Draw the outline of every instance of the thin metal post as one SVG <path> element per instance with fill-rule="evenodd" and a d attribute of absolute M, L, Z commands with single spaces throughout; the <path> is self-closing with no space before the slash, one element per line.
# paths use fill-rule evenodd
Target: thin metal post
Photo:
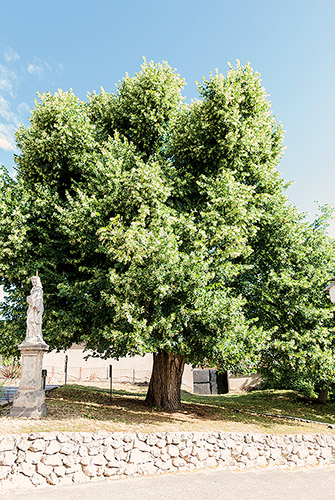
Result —
<path fill-rule="evenodd" d="M 46 384 L 47 371 L 46 369 L 42 369 L 42 389 L 45 390 Z"/>
<path fill-rule="evenodd" d="M 64 368 L 65 376 L 65 385 L 67 384 L 67 380 L 68 368 L 68 355 L 65 355 L 65 364 Z"/>
<path fill-rule="evenodd" d="M 109 365 L 109 370 L 110 386 L 110 402 L 112 399 L 112 386 L 113 372 L 112 365 Z"/>

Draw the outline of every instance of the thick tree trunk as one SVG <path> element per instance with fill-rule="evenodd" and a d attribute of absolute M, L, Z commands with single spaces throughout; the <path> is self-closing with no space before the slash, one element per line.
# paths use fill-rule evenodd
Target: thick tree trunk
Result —
<path fill-rule="evenodd" d="M 329 389 L 329 383 L 328 385 L 325 389 L 321 389 L 319 392 L 318 396 L 318 400 L 317 400 L 319 404 L 322 404 L 326 402 L 327 400 Z"/>
<path fill-rule="evenodd" d="M 151 406 L 166 410 L 179 410 L 181 406 L 181 394 L 180 396 L 182 378 L 185 360 L 185 356 L 175 354 L 170 352 L 161 351 L 153 355 L 153 367 L 147 395 L 145 401 L 148 406 Z"/>

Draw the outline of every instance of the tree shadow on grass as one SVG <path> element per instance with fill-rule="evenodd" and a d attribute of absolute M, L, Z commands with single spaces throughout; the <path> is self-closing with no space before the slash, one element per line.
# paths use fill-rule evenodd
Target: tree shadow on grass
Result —
<path fill-rule="evenodd" d="M 135 393 L 129 390 L 116 390 L 111 398 L 108 390 L 99 388 L 78 386 L 65 386 L 49 393 L 47 400 L 49 411 L 48 420 L 54 420 L 76 418 L 82 418 L 128 426 L 133 428 L 147 426 L 150 433 L 150 428 L 162 428 L 168 430 L 172 426 L 184 431 L 216 429 L 216 430 L 243 425 L 259 428 L 258 432 L 270 432 L 274 430 L 288 432 L 295 429 L 298 433 L 297 427 L 303 429 L 303 424 L 293 421 L 265 416 L 243 413 L 243 408 L 247 409 L 253 401 L 261 399 L 261 395 L 255 396 L 247 394 L 227 397 L 221 396 L 198 396 L 182 391 L 183 401 L 180 411 L 164 411 L 146 406 L 144 402 L 145 393 L 141 392 Z M 239 407 L 237 412 L 234 407 Z M 293 400 L 290 394 L 288 398 Z"/>

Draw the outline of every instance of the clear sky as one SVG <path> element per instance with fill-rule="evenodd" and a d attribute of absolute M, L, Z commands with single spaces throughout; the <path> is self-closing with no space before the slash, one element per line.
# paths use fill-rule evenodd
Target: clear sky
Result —
<path fill-rule="evenodd" d="M 0 35 L 0 163 L 12 168 L 15 149 L 14 129 L 22 122 L 26 125 L 37 92 L 73 89 L 80 98 L 85 99 L 87 93 L 104 87 L 106 91 L 114 91 L 115 85 L 127 72 L 131 75 L 138 71 L 143 57 L 156 62 L 166 60 L 188 81 L 184 92 L 188 101 L 197 96 L 196 82 L 217 68 L 226 74 L 228 61 L 234 63 L 237 58 L 243 64 L 250 61 L 254 69 L 261 73 L 264 86 L 270 95 L 273 110 L 286 129 L 286 155 L 279 168 L 285 179 L 296 181 L 286 194 L 301 210 L 315 214 L 317 200 L 322 204 L 335 202 L 335 125 L 335 0 L 99 0 L 60 0 L 53 2 L 34 0 L 1 0 L 0 9 L 1 26 Z M 335 224 L 331 233 L 335 235 Z"/>

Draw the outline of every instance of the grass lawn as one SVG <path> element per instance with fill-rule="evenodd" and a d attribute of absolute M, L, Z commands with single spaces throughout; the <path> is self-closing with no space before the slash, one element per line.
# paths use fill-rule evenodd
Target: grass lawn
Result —
<path fill-rule="evenodd" d="M 326 426 L 246 413 L 250 411 L 296 417 L 335 424 L 335 403 L 320 405 L 305 399 L 292 391 L 265 390 L 214 396 L 201 396 L 182 392 L 182 409 L 177 412 L 168 412 L 146 407 L 144 401 L 146 387 L 119 385 L 114 389 L 112 400 L 107 388 L 79 385 L 67 385 L 48 392 L 46 398 L 49 414 L 41 420 L 22 419 L 9 417 L 9 405 L 0 408 L 0 434 L 47 431 L 93 431 L 104 430 L 112 432 L 119 431 L 131 432 L 188 431 L 216 431 L 278 433 L 334 433 L 335 431 Z"/>

